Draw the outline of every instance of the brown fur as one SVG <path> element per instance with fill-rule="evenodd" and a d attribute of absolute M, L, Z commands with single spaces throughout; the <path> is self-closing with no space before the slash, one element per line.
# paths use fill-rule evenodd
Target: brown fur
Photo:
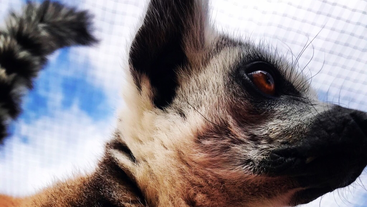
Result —
<path fill-rule="evenodd" d="M 3 201 L 14 206 L 109 206 L 115 207 L 130 206 L 140 207 L 145 206 L 157 207 L 176 206 L 211 206 L 276 207 L 306 203 L 326 193 L 349 184 L 355 180 L 365 166 L 367 158 L 363 154 L 367 145 L 365 127 L 367 115 L 361 112 L 320 103 L 304 77 L 296 72 L 296 66 L 273 54 L 265 47 L 227 37 L 217 33 L 208 25 L 207 1 L 193 0 L 151 0 L 146 16 L 132 43 L 128 61 L 124 66 L 130 71 L 123 89 L 126 106 L 122 110 L 114 138 L 107 144 L 104 156 L 94 173 L 56 184 L 31 197 L 12 200 L 7 197 Z M 251 84 L 246 69 L 253 63 L 259 64 L 264 71 L 269 70 L 277 80 L 278 96 L 268 97 Z"/>
<path fill-rule="evenodd" d="M 0 206 L 3 207 L 9 207 L 18 206 L 20 205 L 20 201 L 18 199 L 10 197 L 11 196 L 0 195 Z"/>
<path fill-rule="evenodd" d="M 50 187 L 43 190 L 35 195 L 23 198 L 13 198 L 6 196 L 0 197 L 0 206 L 5 207 L 18 206 L 22 207 L 47 206 L 65 207 L 80 206 L 113 206 L 140 207 L 145 206 L 141 193 L 136 187 L 135 181 L 131 180 L 124 171 L 121 170 L 111 158 L 106 155 L 104 159 L 99 163 L 99 167 L 95 172 L 88 176 L 78 177 L 62 182 L 57 183 Z M 108 146 L 116 145 L 112 141 Z"/>

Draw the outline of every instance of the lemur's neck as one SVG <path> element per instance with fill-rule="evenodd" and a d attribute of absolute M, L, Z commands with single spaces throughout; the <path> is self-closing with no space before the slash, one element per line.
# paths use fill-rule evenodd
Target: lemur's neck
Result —
<path fill-rule="evenodd" d="M 91 178 L 91 182 L 94 186 L 94 189 L 99 192 L 99 196 L 104 199 L 107 205 L 100 205 L 103 206 L 114 206 L 118 207 L 122 206 L 135 207 L 141 207 L 145 206 L 145 200 L 142 193 L 139 188 L 133 176 L 130 171 L 119 166 L 109 153 L 109 149 L 113 148 L 121 150 L 127 153 L 131 153 L 127 147 L 114 139 L 107 144 L 106 151 L 103 160 L 99 164 L 98 168 Z M 88 206 L 98 206 L 96 205 L 85 205 Z M 133 162 L 133 156 L 131 156 Z"/>

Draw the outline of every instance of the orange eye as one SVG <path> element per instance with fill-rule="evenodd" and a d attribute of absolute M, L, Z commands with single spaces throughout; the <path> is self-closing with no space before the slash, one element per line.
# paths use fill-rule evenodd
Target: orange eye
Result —
<path fill-rule="evenodd" d="M 248 76 L 255 86 L 262 92 L 268 95 L 269 95 L 273 96 L 275 93 L 275 83 L 273 78 L 270 73 L 260 70 L 255 71 L 250 73 L 248 73 Z"/>

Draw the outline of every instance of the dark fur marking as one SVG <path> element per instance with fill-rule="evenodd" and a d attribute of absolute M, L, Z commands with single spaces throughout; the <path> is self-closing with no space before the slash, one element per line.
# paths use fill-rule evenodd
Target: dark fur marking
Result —
<path fill-rule="evenodd" d="M 109 200 L 105 198 L 101 198 L 101 200 L 99 201 L 97 201 L 97 205 L 101 207 L 118 207 L 121 205 L 116 205 Z"/>
<path fill-rule="evenodd" d="M 187 118 L 185 113 L 182 109 L 178 108 L 175 110 L 177 110 L 177 114 L 182 118 L 185 120 L 187 119 L 185 118 Z"/>
<path fill-rule="evenodd" d="M 135 157 L 131 151 L 126 144 L 121 141 L 121 135 L 117 132 L 115 132 L 115 139 L 107 144 L 107 147 L 111 149 L 114 149 L 124 153 L 126 155 L 132 160 L 130 161 L 137 162 L 136 158 Z"/>
<path fill-rule="evenodd" d="M 10 47 L 6 47 L 1 49 L 0 52 L 0 66 L 5 69 L 6 75 L 10 75 L 15 74 L 24 80 L 27 87 L 30 88 L 32 87 L 32 82 L 31 78 L 35 77 L 38 71 L 37 68 L 38 70 L 39 65 L 35 64 L 34 59 L 36 57 L 28 57 L 28 59 L 19 57 L 19 52 L 16 48 Z"/>
<path fill-rule="evenodd" d="M 95 184 L 103 187 L 101 191 L 105 198 L 111 203 L 115 203 L 113 198 L 110 197 L 110 193 L 111 191 L 110 187 L 115 187 L 114 192 L 120 192 L 120 191 L 128 193 L 131 197 L 131 200 L 126 200 L 127 203 L 132 204 L 140 204 L 141 206 L 145 206 L 145 199 L 142 193 L 135 180 L 134 180 L 124 171 L 115 163 L 114 159 L 110 157 L 106 157 L 99 166 L 100 166 L 100 170 L 98 174 L 102 177 L 101 182 Z M 110 182 L 118 182 L 118 185 Z M 118 197 L 120 195 L 115 195 Z M 116 206 L 121 206 L 120 204 Z M 110 177 L 111 179 L 107 178 Z"/>
<path fill-rule="evenodd" d="M 75 201 L 71 201 L 70 206 L 88 206 L 113 207 L 134 206 L 138 206 L 140 207 L 145 206 L 144 202 L 144 198 L 135 181 L 130 178 L 124 171 L 119 168 L 112 158 L 108 157 L 105 157 L 102 162 L 99 163 L 99 167 L 93 175 L 88 182 L 81 186 L 80 196 L 79 194 L 79 199 Z"/>
<path fill-rule="evenodd" d="M 176 94 L 176 89 L 178 84 L 177 79 L 176 71 L 174 69 L 180 66 L 187 64 L 187 59 L 185 54 L 183 50 L 180 45 L 180 37 L 170 40 L 169 42 L 165 47 L 164 51 L 163 51 L 158 55 L 158 59 L 152 64 L 152 68 L 160 69 L 152 73 L 147 75 L 150 77 L 151 83 L 157 91 L 154 97 L 154 103 L 158 108 L 162 109 L 171 103 Z"/>
<path fill-rule="evenodd" d="M 146 75 L 149 79 L 154 92 L 153 102 L 158 108 L 163 109 L 171 103 L 176 94 L 177 82 L 176 69 L 188 63 L 183 46 L 183 41 L 184 35 L 188 26 L 187 19 L 190 19 L 194 11 L 194 1 L 185 1 L 181 0 L 169 1 L 161 1 L 153 0 L 150 4 L 143 24 L 133 42 L 129 60 L 134 80 L 138 88 L 140 87 L 140 75 Z"/>
<path fill-rule="evenodd" d="M 19 100 L 20 102 L 20 97 L 12 94 L 12 90 L 19 84 L 19 80 L 14 80 L 14 79 L 9 82 L 11 83 L 0 80 L 0 99 L 2 103 L 1 108 L 7 109 L 6 114 L 7 112 L 10 117 L 2 116 L 1 118 L 5 120 L 8 118 L 15 118 L 19 113 L 21 109 L 20 110 L 20 105 L 18 105 Z"/>

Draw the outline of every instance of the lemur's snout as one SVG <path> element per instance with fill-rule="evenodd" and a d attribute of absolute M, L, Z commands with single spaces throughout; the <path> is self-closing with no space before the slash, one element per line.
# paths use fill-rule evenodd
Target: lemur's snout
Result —
<path fill-rule="evenodd" d="M 328 110 L 317 115 L 312 123 L 308 132 L 294 143 L 273 151 L 264 163 L 267 167 L 269 175 L 276 176 L 287 176 L 294 180 L 297 186 L 303 189 L 295 197 L 298 204 L 302 199 L 301 203 L 308 202 L 322 195 L 335 189 L 349 185 L 361 174 L 367 163 L 367 114 L 359 111 L 348 109 L 338 106 L 334 106 Z"/>

